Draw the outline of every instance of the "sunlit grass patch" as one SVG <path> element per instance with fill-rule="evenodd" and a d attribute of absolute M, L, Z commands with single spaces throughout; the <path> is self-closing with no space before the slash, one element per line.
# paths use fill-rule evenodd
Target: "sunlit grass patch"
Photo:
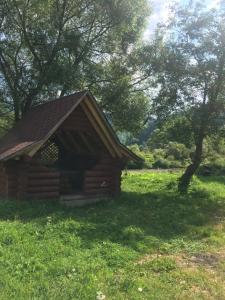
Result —
<path fill-rule="evenodd" d="M 123 175 L 123 192 L 117 199 L 82 208 L 66 208 L 54 202 L 24 202 L 4 201 L 0 202 L 0 299 L 96 299 L 102 295 L 107 299 L 225 299 L 224 283 L 225 215 L 225 177 L 194 178 L 189 194 L 185 196 L 177 194 L 176 186 L 179 174 L 174 173 L 129 172 Z"/>

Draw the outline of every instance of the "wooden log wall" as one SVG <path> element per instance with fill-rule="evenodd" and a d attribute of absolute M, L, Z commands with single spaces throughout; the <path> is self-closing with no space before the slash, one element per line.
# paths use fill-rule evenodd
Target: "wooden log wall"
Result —
<path fill-rule="evenodd" d="M 15 199 L 20 199 L 24 200 L 26 198 L 27 178 L 27 171 L 28 167 L 27 163 L 22 160 L 20 161 L 11 160 L 11 161 L 6 162 L 1 169 L 0 173 L 1 173 L 1 185 L 0 189 L 1 193 L 5 195 L 5 197 Z M 4 173 L 2 176 L 2 171 L 4 168 Z M 4 185 L 2 182 L 3 182 L 4 180 Z M 4 193 L 3 191 L 4 188 Z"/>
<path fill-rule="evenodd" d="M 60 175 L 58 171 L 56 170 L 51 169 L 45 166 L 44 166 L 37 162 L 31 162 L 29 168 L 28 172 L 27 189 L 27 198 L 32 199 L 49 199 L 53 198 L 56 199 L 60 196 L 59 195 Z"/>
<path fill-rule="evenodd" d="M 96 166 L 90 170 L 85 172 L 84 185 L 84 193 L 88 195 L 114 196 L 120 192 L 121 178 L 121 168 L 117 160 L 114 159 L 109 156 L 104 156 Z"/>
<path fill-rule="evenodd" d="M 8 196 L 8 177 L 6 171 L 5 165 L 3 164 L 1 164 L 0 167 L 0 197 L 5 198 L 9 197 Z"/>
<path fill-rule="evenodd" d="M 18 177 L 18 168 L 19 166 L 18 161 L 10 161 L 6 163 L 6 168 L 8 179 L 8 197 L 11 198 L 15 198 L 15 200 L 18 196 L 17 193 L 19 186 L 18 187 L 19 182 Z"/>

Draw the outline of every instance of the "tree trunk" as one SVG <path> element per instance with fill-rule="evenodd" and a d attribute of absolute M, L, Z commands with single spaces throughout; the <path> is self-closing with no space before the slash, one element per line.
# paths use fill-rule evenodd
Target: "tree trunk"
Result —
<path fill-rule="evenodd" d="M 178 189 L 179 192 L 183 193 L 187 193 L 188 188 L 192 178 L 195 173 L 199 167 L 202 159 L 203 144 L 204 138 L 204 134 L 201 134 L 196 142 L 196 147 L 194 155 L 192 162 L 187 168 L 184 173 L 179 180 Z"/>

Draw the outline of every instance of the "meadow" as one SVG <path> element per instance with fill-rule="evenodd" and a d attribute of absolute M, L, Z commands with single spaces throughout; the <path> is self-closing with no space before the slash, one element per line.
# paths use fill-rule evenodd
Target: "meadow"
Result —
<path fill-rule="evenodd" d="M 170 172 L 148 172 L 125 172 L 123 176 L 122 194 L 118 198 L 82 208 L 67 208 L 55 202 L 37 202 L 0 201 L 0 299 L 74 299 L 78 300 L 107 299 L 126 300 L 150 299 L 154 300 L 165 299 L 225 299 L 225 177 L 195 177 L 187 195 L 178 195 L 176 188 L 178 173 Z"/>

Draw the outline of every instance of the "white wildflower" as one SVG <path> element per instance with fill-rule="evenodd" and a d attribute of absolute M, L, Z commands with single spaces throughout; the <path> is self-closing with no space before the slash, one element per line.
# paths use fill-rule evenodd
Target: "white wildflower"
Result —
<path fill-rule="evenodd" d="M 107 297 L 100 291 L 96 293 L 98 294 L 97 295 L 96 299 L 99 300 L 103 300 Z"/>
<path fill-rule="evenodd" d="M 143 290 L 143 288 L 139 287 L 138 290 L 140 292 L 144 291 Z"/>

